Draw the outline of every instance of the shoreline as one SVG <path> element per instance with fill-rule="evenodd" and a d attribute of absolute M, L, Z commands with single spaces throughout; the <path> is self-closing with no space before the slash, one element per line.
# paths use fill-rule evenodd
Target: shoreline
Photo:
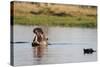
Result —
<path fill-rule="evenodd" d="M 53 16 L 39 15 L 34 15 L 30 16 L 14 16 L 13 19 L 14 17 L 13 21 L 14 19 L 13 23 L 15 24 L 24 25 L 31 25 L 42 26 L 40 25 L 47 26 L 54 26 L 69 27 L 82 27 L 85 28 L 83 27 L 90 28 L 97 28 L 97 21 L 95 17 L 91 17 L 83 16 L 79 17 L 81 16 L 77 17 L 71 17 L 67 16 L 63 17 Z"/>

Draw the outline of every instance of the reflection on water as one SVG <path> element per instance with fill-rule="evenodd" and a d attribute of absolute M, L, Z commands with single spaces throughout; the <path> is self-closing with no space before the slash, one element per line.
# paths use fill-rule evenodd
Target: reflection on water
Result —
<path fill-rule="evenodd" d="M 48 47 L 43 48 L 45 47 L 37 46 L 39 47 L 33 47 L 33 51 L 34 57 L 38 57 L 39 58 L 43 57 L 44 53 L 47 48 Z"/>
<path fill-rule="evenodd" d="M 48 38 L 49 38 L 48 42 L 52 44 L 50 45 L 49 46 L 45 48 L 41 47 L 32 47 L 31 43 L 33 38 L 34 33 L 33 35 L 32 31 L 34 27 L 30 26 L 22 26 L 16 25 L 14 28 L 14 41 L 16 42 L 20 41 L 25 42 L 23 41 L 28 42 L 30 43 L 22 43 L 16 44 L 15 42 L 14 47 L 14 65 L 17 66 L 22 65 L 20 66 L 25 65 L 30 65 L 47 64 L 64 63 L 80 62 L 91 61 L 96 61 L 97 59 L 97 52 L 95 52 L 92 54 L 88 55 L 84 55 L 83 48 L 94 48 L 92 49 L 97 50 L 97 33 L 96 29 L 82 28 L 62 28 L 56 27 L 52 28 L 54 27 L 48 29 Z M 23 33 L 24 31 L 24 35 Z"/>

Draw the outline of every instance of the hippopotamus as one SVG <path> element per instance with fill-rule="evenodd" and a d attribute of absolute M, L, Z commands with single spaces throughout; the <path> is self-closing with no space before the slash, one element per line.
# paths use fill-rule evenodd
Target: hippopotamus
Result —
<path fill-rule="evenodd" d="M 96 52 L 96 50 L 94 50 L 91 48 L 85 49 L 84 47 L 83 52 L 84 50 L 84 54 L 93 54 L 91 53 Z"/>
<path fill-rule="evenodd" d="M 43 28 L 38 28 L 40 27 L 33 29 L 33 34 L 34 32 L 35 36 L 33 40 L 32 45 L 33 47 L 38 46 L 47 46 L 47 42 L 48 38 L 46 38 L 46 37 L 42 29 Z"/>
<path fill-rule="evenodd" d="M 32 43 L 32 47 L 34 47 L 34 55 L 37 57 L 42 57 L 44 53 L 44 51 L 45 51 L 47 46 L 48 46 L 47 40 L 49 39 L 47 38 L 46 37 L 42 29 L 43 28 L 36 28 L 32 30 L 34 31 L 32 32 L 36 35 L 35 36 Z"/>

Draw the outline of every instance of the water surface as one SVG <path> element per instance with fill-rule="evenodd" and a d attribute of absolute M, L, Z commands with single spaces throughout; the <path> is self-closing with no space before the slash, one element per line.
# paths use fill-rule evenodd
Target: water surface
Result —
<path fill-rule="evenodd" d="M 14 65 L 17 66 L 22 65 L 20 66 L 25 65 L 31 65 L 48 64 L 65 63 L 81 62 L 96 61 L 97 59 L 97 52 L 96 52 L 92 54 L 84 55 L 83 52 L 83 48 L 94 48 L 92 49 L 97 50 L 97 30 L 92 28 L 93 29 L 89 28 L 74 28 L 58 27 L 52 27 L 48 28 L 48 42 L 52 45 L 50 45 L 46 48 L 45 49 L 43 52 L 42 56 L 40 57 L 36 57 L 35 48 L 31 46 L 31 43 L 33 39 L 34 34 L 32 32 L 34 27 L 35 29 L 35 26 L 27 26 L 15 25 L 14 28 L 14 37 L 13 35 L 14 39 L 14 42 L 20 42 L 18 41 L 27 42 L 29 43 L 24 43 L 14 44 Z"/>

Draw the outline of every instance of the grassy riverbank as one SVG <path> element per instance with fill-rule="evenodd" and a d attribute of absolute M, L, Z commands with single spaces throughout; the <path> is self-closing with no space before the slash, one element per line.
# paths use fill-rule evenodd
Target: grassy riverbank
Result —
<path fill-rule="evenodd" d="M 41 15 L 43 16 L 34 15 L 32 16 L 15 16 L 14 19 L 15 24 L 28 25 L 42 25 L 55 26 L 59 26 L 72 27 L 91 27 L 92 28 L 97 26 L 95 18 L 91 17 L 90 18 L 86 17 L 81 16 L 83 17 L 65 17 L 51 16 L 45 16 Z"/>
<path fill-rule="evenodd" d="M 88 6 L 81 6 L 75 5 L 77 6 L 70 5 L 54 4 L 53 5 L 51 4 L 47 5 L 49 4 L 42 4 L 42 5 L 39 3 L 22 2 L 21 2 L 14 2 L 13 8 L 15 9 L 13 9 L 14 15 L 13 13 L 14 20 L 14 24 L 27 25 L 43 25 L 54 26 L 58 26 L 73 27 L 88 27 L 93 28 L 97 27 L 96 7 L 91 7 L 93 8 L 89 7 L 88 9 Z"/>

